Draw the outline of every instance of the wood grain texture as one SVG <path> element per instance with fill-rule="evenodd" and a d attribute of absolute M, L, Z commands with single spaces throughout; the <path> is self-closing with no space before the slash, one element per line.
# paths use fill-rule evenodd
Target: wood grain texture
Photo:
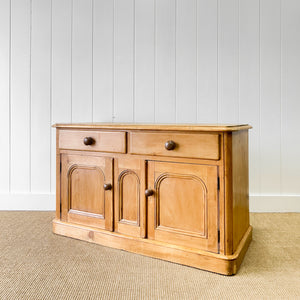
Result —
<path fill-rule="evenodd" d="M 55 165 L 56 175 L 56 180 L 55 184 L 56 190 L 56 219 L 61 219 L 61 201 L 62 197 L 61 192 L 61 156 L 58 145 L 59 145 L 59 130 L 56 130 L 55 138 L 56 140 L 56 155 L 55 159 L 56 167 Z"/>
<path fill-rule="evenodd" d="M 125 132 L 96 131 L 80 131 L 60 130 L 59 137 L 59 148 L 64 149 L 82 150 L 89 151 L 115 152 L 126 153 L 126 137 Z M 90 145 L 85 145 L 83 139 L 87 137 L 92 138 L 94 143 Z"/>
<path fill-rule="evenodd" d="M 206 165 L 215 165 L 221 167 L 222 167 L 223 163 L 222 152 L 221 155 L 221 159 L 219 160 L 211 160 L 196 158 L 192 158 L 182 157 L 180 158 L 180 162 L 185 163 L 194 163 Z M 154 159 L 158 161 L 173 162 L 178 162 L 179 158 L 178 157 L 158 156 L 145 155 L 135 154 L 130 154 L 131 159 L 132 158 L 140 159 L 142 158 L 147 161 L 149 160 L 150 161 Z M 81 155 L 83 151 L 77 150 L 60 149 L 59 151 L 61 154 L 66 153 L 66 154 L 71 153 L 79 155 Z M 115 153 L 117 152 L 113 153 L 114 158 L 119 158 L 121 159 L 128 158 L 128 153 Z M 99 154 L 100 152 L 92 151 L 86 151 L 83 155 L 90 156 L 91 156 Z M 111 152 L 101 152 L 101 157 L 102 156 L 109 157 L 113 156 Z"/>
<path fill-rule="evenodd" d="M 225 194 L 225 254 L 230 254 L 235 251 L 245 232 L 249 227 L 249 188 L 248 153 L 248 133 L 246 130 L 232 133 L 226 133 L 224 138 L 225 164 L 224 174 Z"/>
<path fill-rule="evenodd" d="M 249 182 L 248 159 L 248 131 L 241 131 L 232 134 L 232 173 L 233 195 L 233 213 L 232 211 L 233 218 L 233 222 L 232 226 L 233 230 L 233 252 L 235 251 L 243 236 L 245 232 L 249 227 Z"/>
<path fill-rule="evenodd" d="M 66 223 L 58 220 L 53 220 L 53 232 L 57 234 L 74 238 L 98 244 L 152 257 L 161 259 L 189 266 L 201 268 L 213 272 L 219 273 L 225 275 L 232 275 L 236 273 L 246 252 L 252 237 L 252 229 L 250 226 L 237 250 L 234 254 L 229 256 L 219 255 L 209 252 L 171 245 L 161 242 L 144 239 L 138 239 L 123 235 L 89 227 Z"/>
<path fill-rule="evenodd" d="M 114 176 L 115 185 L 114 204 L 114 217 L 115 231 L 129 235 L 139 237 L 146 237 L 146 200 L 144 190 L 145 192 L 145 161 L 137 158 L 131 158 L 127 156 L 127 157 L 115 159 L 114 168 L 115 175 Z"/>
<path fill-rule="evenodd" d="M 69 223 L 106 229 L 124 237 L 143 238 L 150 241 L 163 243 L 169 247 L 183 246 L 189 255 L 197 249 L 227 257 L 231 257 L 242 243 L 241 250 L 244 255 L 250 241 L 248 189 L 248 133 L 247 126 L 239 126 L 245 130 L 229 132 L 222 131 L 220 126 L 218 132 L 185 132 L 185 133 L 162 131 L 145 132 L 141 129 L 127 131 L 114 128 L 109 131 L 100 128 L 65 128 L 57 127 L 57 143 L 58 190 L 56 219 Z M 114 148 L 120 138 L 124 143 L 124 147 L 128 143 L 128 153 L 104 153 Z M 176 146 L 174 150 L 154 151 L 161 143 L 164 150 L 165 140 L 173 139 Z M 88 146 L 82 143 L 83 136 L 91 136 L 96 143 Z M 100 146 L 104 135 L 107 148 L 92 148 L 94 144 Z M 234 263 L 230 272 L 235 273 L 242 259 L 239 259 L 238 264 Z M 89 232 L 89 238 L 94 240 L 95 230 Z M 186 264 L 192 263 L 186 257 L 182 257 Z M 208 269 L 206 263 L 202 263 L 201 268 Z M 173 156 L 177 146 L 179 152 Z M 154 257 L 162 257 L 156 253 Z M 194 159 L 193 153 L 198 153 Z M 104 188 L 108 183 L 109 189 Z M 192 266 L 199 266 L 196 262 Z"/>
<path fill-rule="evenodd" d="M 111 190 L 105 191 L 103 187 L 104 183 L 113 183 L 113 178 L 112 159 L 110 158 L 97 156 L 83 157 L 85 156 L 63 154 L 61 158 L 62 169 L 61 174 L 61 219 L 69 222 L 91 226 L 109 230 L 112 230 L 113 226 L 112 220 L 113 216 L 113 193 Z"/>
<path fill-rule="evenodd" d="M 217 168 L 210 166 L 192 165 L 176 163 L 176 164 L 161 162 L 148 162 L 154 166 L 150 167 L 151 173 L 148 170 L 148 185 L 153 188 L 154 194 L 151 198 L 151 205 L 148 210 L 153 210 L 148 218 L 148 229 L 149 237 L 154 240 L 163 241 L 171 244 L 188 246 L 214 252 L 218 252 L 218 245 L 217 234 L 218 226 L 217 217 L 218 213 L 217 180 Z"/>
<path fill-rule="evenodd" d="M 219 244 L 219 253 L 225 255 L 226 253 L 226 238 L 227 224 L 225 224 L 226 214 L 226 206 L 225 208 L 226 199 L 227 193 L 226 195 L 225 176 L 226 162 L 228 159 L 225 154 L 225 134 L 222 134 L 221 139 L 221 158 L 222 164 L 218 166 L 219 187 L 218 202 L 218 210 L 219 214 L 218 219 L 219 237 L 220 235 Z"/>
<path fill-rule="evenodd" d="M 224 181 L 224 236 L 224 251 L 225 255 L 230 255 L 233 251 L 233 234 L 232 236 L 233 230 L 233 194 L 232 163 L 232 133 L 224 133 L 224 167 L 223 171 Z"/>
<path fill-rule="evenodd" d="M 134 154 L 158 155 L 163 156 L 185 157 L 196 158 L 211 159 L 218 160 L 220 156 L 219 134 L 196 134 L 164 133 L 148 132 L 150 133 L 138 132 L 129 132 L 129 139 L 128 152 Z M 169 141 L 175 142 L 175 150 L 167 150 L 165 144 Z"/>
<path fill-rule="evenodd" d="M 70 210 L 81 211 L 97 214 L 100 216 L 104 217 L 104 194 L 103 190 L 104 180 L 104 173 L 95 167 L 83 166 L 73 166 L 75 167 L 69 170 L 68 179 L 69 183 L 70 199 Z"/>
<path fill-rule="evenodd" d="M 234 131 L 247 129 L 251 129 L 252 127 L 251 125 L 243 124 L 244 125 L 232 124 L 156 124 L 134 123 L 58 123 L 53 125 L 53 127 L 60 128 L 90 128 L 109 129 L 132 130 L 153 130 L 176 131 Z"/>

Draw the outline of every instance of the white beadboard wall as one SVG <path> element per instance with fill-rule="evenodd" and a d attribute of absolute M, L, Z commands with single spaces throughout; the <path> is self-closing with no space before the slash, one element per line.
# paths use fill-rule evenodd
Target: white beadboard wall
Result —
<path fill-rule="evenodd" d="M 51 210 L 55 208 L 55 130 L 50 127 L 54 122 L 84 122 L 89 121 L 179 123 L 249 123 L 254 127 L 250 132 L 250 211 L 300 211 L 300 0 L 0 0 L 0 126 L 1 130 L 0 149 L 0 209 L 41 210 Z"/>

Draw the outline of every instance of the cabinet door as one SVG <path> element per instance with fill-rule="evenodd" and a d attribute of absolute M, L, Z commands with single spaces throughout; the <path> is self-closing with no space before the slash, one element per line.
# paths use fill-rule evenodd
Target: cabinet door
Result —
<path fill-rule="evenodd" d="M 133 158 L 119 158 L 114 161 L 115 175 L 115 211 L 114 226 L 116 232 L 138 237 L 145 237 L 145 222 L 146 216 L 145 193 L 144 195 L 145 187 L 145 161 Z"/>
<path fill-rule="evenodd" d="M 153 195 L 148 197 L 148 238 L 173 244 L 201 249 L 218 253 L 218 189 L 217 185 L 218 179 L 218 170 L 217 166 L 200 165 L 179 163 L 155 162 L 148 162 L 148 189 L 153 190 Z"/>
<path fill-rule="evenodd" d="M 112 158 L 97 156 L 84 155 L 62 154 L 61 157 L 61 206 L 61 217 L 63 221 L 71 222 L 108 230 L 113 230 L 113 224 L 112 220 L 113 216 L 113 193 L 111 184 L 113 176 L 112 171 Z M 106 190 L 103 188 L 106 183 Z"/>

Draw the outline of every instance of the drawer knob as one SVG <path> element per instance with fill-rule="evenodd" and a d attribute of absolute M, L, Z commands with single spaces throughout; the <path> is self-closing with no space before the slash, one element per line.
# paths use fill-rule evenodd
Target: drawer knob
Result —
<path fill-rule="evenodd" d="M 83 141 L 85 145 L 91 145 L 95 143 L 95 140 L 91 137 L 85 137 Z"/>
<path fill-rule="evenodd" d="M 166 142 L 165 145 L 165 149 L 168 150 L 174 150 L 176 146 L 176 143 L 174 141 L 170 140 Z"/>
<path fill-rule="evenodd" d="M 106 190 L 111 190 L 112 188 L 112 184 L 108 183 L 109 184 L 104 184 L 103 186 L 105 191 Z"/>
<path fill-rule="evenodd" d="M 146 197 L 151 196 L 155 193 L 154 192 L 152 189 L 146 189 L 145 191 L 145 195 Z"/>

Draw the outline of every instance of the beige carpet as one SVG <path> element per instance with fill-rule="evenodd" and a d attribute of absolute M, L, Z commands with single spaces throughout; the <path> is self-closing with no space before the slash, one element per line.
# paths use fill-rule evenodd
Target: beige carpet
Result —
<path fill-rule="evenodd" d="M 53 212 L 2 212 L 0 214 L 0 299 L 184 299 L 300 299 L 300 214 L 251 214 L 251 223 L 254 228 L 253 240 L 240 270 L 237 275 L 228 277 L 130 253 L 55 235 L 51 231 L 51 221 L 54 216 Z"/>

